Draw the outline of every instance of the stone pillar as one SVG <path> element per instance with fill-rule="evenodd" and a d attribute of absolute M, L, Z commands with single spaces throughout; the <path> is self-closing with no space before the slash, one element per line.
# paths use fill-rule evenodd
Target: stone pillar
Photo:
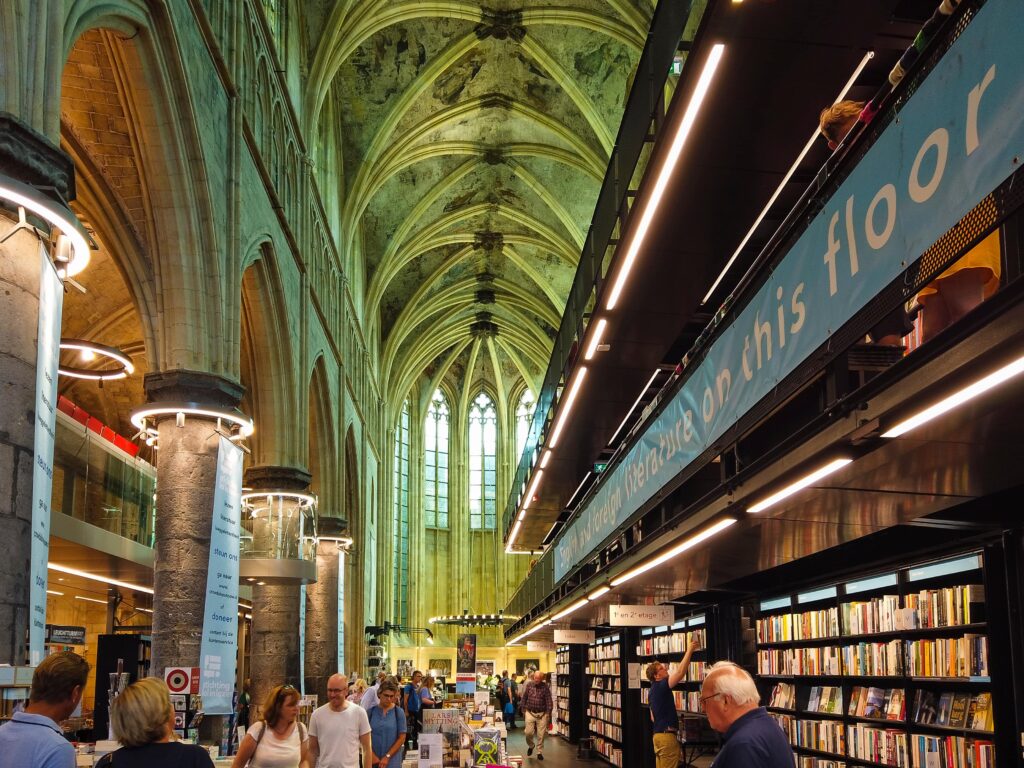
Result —
<path fill-rule="evenodd" d="M 253 604 L 250 648 L 250 674 L 253 703 L 261 712 L 264 699 L 271 689 L 277 685 L 287 683 L 299 688 L 300 680 L 299 652 L 300 581 L 290 582 L 268 578 L 264 584 L 253 584 Z M 303 492 L 308 488 L 311 476 L 303 470 L 290 467 L 263 467 L 251 467 L 245 474 L 245 486 L 255 491 L 292 491 Z"/>
<path fill-rule="evenodd" d="M 320 538 L 317 551 L 317 582 L 307 586 L 306 602 L 305 655 L 305 673 L 306 693 L 318 695 L 320 702 L 326 702 L 326 683 L 329 676 L 337 672 L 347 675 L 348 669 L 338 669 L 339 625 L 345 619 L 338 615 L 339 573 L 343 576 L 340 554 L 343 550 L 337 539 L 346 533 L 345 521 L 338 518 L 322 516 L 319 520 L 318 531 Z M 347 658 L 344 662 L 349 669 L 355 669 Z"/>
<path fill-rule="evenodd" d="M 34 448 L 35 394 L 40 276 L 39 239 L 30 229 L 22 229 L 0 244 L 0 314 L 5 320 L 0 337 L 0 477 L 0 541 L 4 541 L 4 557 L 0 559 L 0 663 L 22 664 L 26 663 L 29 617 L 34 607 L 45 611 L 45 606 L 30 606 L 31 516 Z M 72 161 L 55 146 L 10 115 L 0 114 L 0 173 L 45 191 L 52 190 L 56 200 L 74 198 L 74 169 Z M 5 236 L 18 219 L 17 212 L 5 208 L 0 209 L 0 237 Z M 46 224 L 30 216 L 30 221 L 46 232 Z"/>
<path fill-rule="evenodd" d="M 152 669 L 158 674 L 167 666 L 201 667 L 200 654 L 219 442 L 214 421 L 190 415 L 179 428 L 173 413 L 158 420 L 157 483 L 158 492 L 156 505 Z M 233 409 L 240 400 L 244 390 L 239 385 L 216 376 L 197 372 L 175 371 L 146 374 L 145 385 L 150 402 L 192 403 Z"/>

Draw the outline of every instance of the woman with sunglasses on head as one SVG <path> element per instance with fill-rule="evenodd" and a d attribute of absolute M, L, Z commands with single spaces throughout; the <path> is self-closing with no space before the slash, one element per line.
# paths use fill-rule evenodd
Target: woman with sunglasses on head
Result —
<path fill-rule="evenodd" d="M 307 732 L 305 726 L 298 721 L 299 701 L 299 691 L 290 685 L 280 685 L 271 690 L 263 705 L 263 719 L 250 727 L 242 741 L 231 768 L 306 768 L 310 768 L 307 753 Z"/>
<path fill-rule="evenodd" d="M 407 723 L 405 712 L 397 704 L 399 692 L 397 683 L 390 678 L 379 686 L 379 705 L 371 708 L 367 713 L 372 731 L 371 736 L 373 768 L 401 768 L 403 757 L 403 746 L 406 739 Z"/>

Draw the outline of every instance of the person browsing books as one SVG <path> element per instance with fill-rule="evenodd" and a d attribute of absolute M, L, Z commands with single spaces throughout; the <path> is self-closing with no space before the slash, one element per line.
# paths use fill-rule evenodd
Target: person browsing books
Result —
<path fill-rule="evenodd" d="M 653 742 L 657 768 L 677 768 L 680 755 L 680 745 L 677 737 L 679 720 L 672 689 L 683 680 L 687 673 L 692 655 L 700 646 L 695 638 L 690 641 L 683 658 L 671 673 L 666 665 L 656 660 L 646 667 L 646 674 L 651 683 L 649 702 L 651 717 L 653 725 Z"/>
<path fill-rule="evenodd" d="M 543 747 L 553 708 L 553 701 L 550 689 L 546 682 L 544 673 L 538 671 L 534 673 L 533 680 L 526 686 L 521 700 L 525 719 L 524 735 L 528 746 L 527 756 L 532 756 L 535 746 L 538 752 L 538 760 L 543 760 Z"/>
<path fill-rule="evenodd" d="M 712 665 L 702 685 L 700 702 L 712 728 L 723 734 L 724 744 L 712 764 L 712 768 L 793 768 L 794 754 L 785 734 L 778 724 L 759 703 L 760 699 L 756 686 L 750 674 L 732 662 L 722 661 Z"/>

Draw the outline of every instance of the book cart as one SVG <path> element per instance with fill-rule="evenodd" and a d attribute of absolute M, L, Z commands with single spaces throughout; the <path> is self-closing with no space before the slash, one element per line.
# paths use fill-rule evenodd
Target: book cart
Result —
<path fill-rule="evenodd" d="M 785 731 L 796 753 L 798 768 L 844 768 L 886 766 L 902 768 L 980 768 L 996 765 L 993 705 L 993 675 L 986 618 L 984 554 L 973 552 L 936 561 L 924 562 L 760 601 L 757 623 L 757 670 L 764 703 Z"/>
<path fill-rule="evenodd" d="M 622 635 L 617 633 L 598 639 L 588 647 L 586 673 L 588 682 L 587 705 L 588 725 L 595 752 L 613 765 L 623 767 L 623 716 L 622 699 L 624 687 L 622 655 Z"/>

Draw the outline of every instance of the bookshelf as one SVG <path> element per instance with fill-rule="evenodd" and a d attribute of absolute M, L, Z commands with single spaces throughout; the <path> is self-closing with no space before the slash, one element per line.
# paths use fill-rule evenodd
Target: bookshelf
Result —
<path fill-rule="evenodd" d="M 793 743 L 798 768 L 850 768 L 884 766 L 900 768 L 930 768 L 937 765 L 964 768 L 995 766 L 993 695 L 986 620 L 984 555 L 972 552 L 760 601 L 756 625 L 758 673 L 767 707 Z"/>
<path fill-rule="evenodd" d="M 570 680 L 571 670 L 570 663 L 571 647 L 566 645 L 556 648 L 556 677 L 555 681 L 556 711 L 555 733 L 567 740 L 570 740 Z"/>
<path fill-rule="evenodd" d="M 706 621 L 704 613 L 674 622 L 672 625 L 641 630 L 639 643 L 636 648 L 636 656 L 641 665 L 641 702 L 645 707 L 649 705 L 650 683 L 645 674 L 646 665 L 656 660 L 667 661 L 670 672 L 677 666 L 671 659 L 677 659 L 685 653 L 692 638 L 697 638 L 701 648 L 693 654 L 685 677 L 673 690 L 677 710 L 683 715 L 702 716 L 699 700 L 701 684 L 706 673 L 707 643 Z"/>
<path fill-rule="evenodd" d="M 118 671 L 118 660 L 122 662 L 121 669 L 130 675 L 130 683 L 149 676 L 151 663 L 151 636 L 139 634 L 117 634 L 102 634 L 98 636 L 95 674 L 94 733 L 97 738 L 106 738 L 108 733 L 109 717 L 108 691 L 110 687 L 110 675 Z"/>
<path fill-rule="evenodd" d="M 588 646 L 586 671 L 589 681 L 587 716 L 595 751 L 608 762 L 621 768 L 623 764 L 623 728 L 622 705 L 623 687 L 621 634 L 614 634 L 597 640 Z"/>

